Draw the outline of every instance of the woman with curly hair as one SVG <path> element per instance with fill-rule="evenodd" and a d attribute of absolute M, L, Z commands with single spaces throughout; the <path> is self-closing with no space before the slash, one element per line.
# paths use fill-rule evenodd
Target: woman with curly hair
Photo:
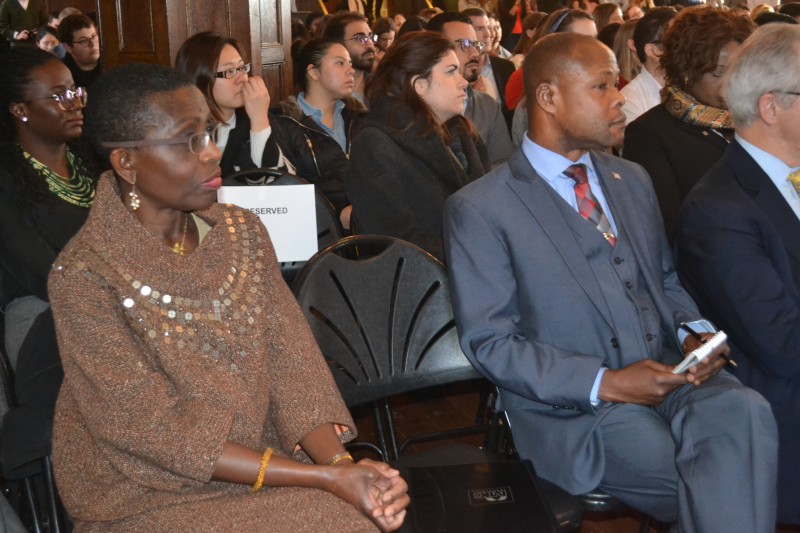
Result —
<path fill-rule="evenodd" d="M 354 227 L 358 232 L 388 235 L 412 242 L 439 258 L 443 258 L 442 223 L 444 204 L 448 196 L 469 182 L 483 175 L 490 167 L 487 151 L 471 123 L 463 117 L 467 84 L 460 71 L 454 43 L 437 32 L 413 32 L 399 38 L 389 50 L 368 83 L 367 92 L 371 107 L 363 128 L 354 139 L 345 187 L 353 208 Z"/>
<path fill-rule="evenodd" d="M 722 78 L 732 55 L 756 27 L 751 19 L 708 6 L 699 6 L 682 10 L 664 34 L 661 62 L 665 76 L 665 84 L 663 102 L 642 115 L 627 126 L 623 152 L 624 157 L 645 167 L 652 179 L 657 194 L 668 237 L 672 239 L 679 209 L 686 195 L 696 183 L 722 155 L 733 135 L 733 126 L 722 93 Z"/>

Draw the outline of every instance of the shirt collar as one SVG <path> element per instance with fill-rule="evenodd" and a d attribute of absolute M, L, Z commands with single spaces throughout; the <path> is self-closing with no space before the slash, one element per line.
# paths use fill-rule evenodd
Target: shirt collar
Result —
<path fill-rule="evenodd" d="M 580 163 L 585 164 L 590 170 L 594 171 L 589 152 L 584 153 L 578 160 L 574 162 L 560 154 L 551 151 L 535 143 L 526 135 L 523 139 L 522 150 L 535 171 L 546 181 L 551 184 L 560 179 L 570 179 L 562 173 L 571 165 Z"/>
<path fill-rule="evenodd" d="M 735 134 L 735 139 L 742 147 L 756 162 L 774 183 L 779 187 L 783 185 L 791 172 L 798 170 L 798 168 L 786 165 L 782 160 L 750 143 L 737 134 Z"/>
<path fill-rule="evenodd" d="M 322 111 L 307 102 L 304 97 L 304 92 L 300 92 L 297 97 L 297 101 L 304 113 L 312 117 L 318 122 L 320 122 L 322 118 Z M 336 100 L 334 108 L 334 115 L 340 115 L 345 106 L 344 102 L 341 100 Z"/>

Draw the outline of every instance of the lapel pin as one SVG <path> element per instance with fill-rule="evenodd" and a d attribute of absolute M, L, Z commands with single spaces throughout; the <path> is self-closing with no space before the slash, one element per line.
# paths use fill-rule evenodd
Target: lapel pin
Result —
<path fill-rule="evenodd" d="M 620 174 L 616 172 L 613 172 L 611 173 L 614 180 L 620 181 L 622 178 Z"/>

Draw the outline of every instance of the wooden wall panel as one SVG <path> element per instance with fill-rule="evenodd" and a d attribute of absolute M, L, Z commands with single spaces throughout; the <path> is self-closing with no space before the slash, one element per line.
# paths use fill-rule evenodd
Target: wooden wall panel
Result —
<path fill-rule="evenodd" d="M 254 2 L 251 0 L 251 13 L 253 24 L 257 23 L 260 30 L 260 46 L 258 50 L 262 68 L 273 101 L 277 101 L 291 94 L 292 89 L 291 58 L 291 0 L 258 0 L 258 17 L 254 16 Z"/>
<path fill-rule="evenodd" d="M 190 36 L 201 31 L 213 31 L 225 36 L 229 36 L 238 39 L 246 49 L 250 50 L 252 46 L 250 14 L 250 8 L 247 2 L 239 0 L 166 0 L 167 9 L 170 55 L 170 59 L 174 60 L 175 55 L 183 42 Z"/>
<path fill-rule="evenodd" d="M 99 0 L 99 24 L 101 28 L 104 61 L 108 69 L 117 65 L 134 62 L 144 62 L 169 64 L 170 60 L 167 36 L 167 27 L 166 6 L 164 0 Z"/>
<path fill-rule="evenodd" d="M 60 11 L 67 7 L 74 7 L 80 10 L 84 13 L 87 13 L 97 11 L 98 7 L 97 8 L 98 0 L 45 0 L 47 11 L 48 13 L 54 11 Z"/>
<path fill-rule="evenodd" d="M 264 76 L 273 101 L 277 102 L 291 93 L 290 22 L 290 0 L 47 0 L 49 9 L 53 10 L 72 5 L 86 11 L 96 10 L 104 60 L 107 68 L 130 62 L 151 62 L 171 65 L 179 48 L 188 37 L 200 31 L 213 31 L 238 39 L 249 52 L 254 74 Z"/>

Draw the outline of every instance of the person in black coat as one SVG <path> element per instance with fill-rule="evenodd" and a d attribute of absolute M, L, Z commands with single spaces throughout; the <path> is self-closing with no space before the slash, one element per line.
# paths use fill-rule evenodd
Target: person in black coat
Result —
<path fill-rule="evenodd" d="M 800 27 L 780 24 L 761 28 L 746 42 L 731 66 L 726 95 L 737 133 L 722 157 L 687 196 L 679 215 L 676 239 L 678 273 L 705 315 L 727 333 L 738 366 L 733 372 L 745 384 L 760 392 L 770 403 L 778 425 L 779 438 L 778 475 L 778 522 L 800 524 L 800 331 L 800 205 L 798 194 L 789 177 L 800 165 L 798 135 L 800 60 Z"/>
<path fill-rule="evenodd" d="M 367 94 L 372 105 L 364 127 L 354 140 L 346 182 L 346 190 L 353 207 L 354 228 L 357 232 L 388 235 L 412 242 L 443 260 L 442 221 L 445 200 L 462 186 L 484 174 L 490 167 L 486 149 L 473 127 L 463 116 L 467 82 L 461 75 L 454 45 L 440 34 L 431 32 L 412 32 L 401 37 L 388 51 L 368 85 Z"/>
<path fill-rule="evenodd" d="M 204 95 L 214 118 L 218 123 L 215 142 L 223 155 L 220 163 L 223 179 L 238 171 L 256 168 L 287 168 L 287 163 L 272 133 L 272 118 L 269 113 L 270 96 L 263 79 L 258 76 L 249 76 L 252 64 L 244 62 L 246 55 L 243 47 L 237 40 L 209 32 L 202 32 L 192 36 L 183 43 L 176 57 L 175 68 L 189 76 Z"/>
<path fill-rule="evenodd" d="M 286 156 L 292 161 L 296 174 L 316 185 L 335 207 L 345 228 L 350 228 L 350 203 L 345 192 L 344 180 L 349 161 L 351 143 L 366 113 L 366 108 L 352 96 L 354 85 L 354 70 L 348 50 L 340 43 L 331 39 L 319 38 L 306 42 L 295 42 L 293 46 L 294 74 L 297 95 L 281 102 L 275 109 L 275 123 L 278 142 Z"/>
<path fill-rule="evenodd" d="M 663 103 L 649 110 L 627 126 L 622 154 L 624 158 L 642 165 L 652 178 L 668 237 L 672 241 L 678 211 L 686 195 L 697 182 L 722 155 L 733 134 L 733 127 L 721 91 L 721 80 L 731 55 L 750 34 L 756 28 L 750 19 L 704 5 L 683 9 L 663 36 L 663 53 L 661 60 L 666 80 Z"/>
<path fill-rule="evenodd" d="M 92 202 L 99 169 L 73 145 L 81 136 L 86 92 L 76 87 L 69 69 L 55 56 L 37 48 L 20 47 L 5 53 L 0 59 L 0 124 L 0 232 L 0 304 L 3 310 L 4 349 L 15 370 L 15 392 L 18 405 L 4 414 L 0 444 L 0 461 L 6 478 L 15 479 L 38 471 L 38 459 L 50 454 L 53 413 L 57 394 L 63 377 L 47 289 L 47 277 L 58 254 L 85 222 Z"/>

